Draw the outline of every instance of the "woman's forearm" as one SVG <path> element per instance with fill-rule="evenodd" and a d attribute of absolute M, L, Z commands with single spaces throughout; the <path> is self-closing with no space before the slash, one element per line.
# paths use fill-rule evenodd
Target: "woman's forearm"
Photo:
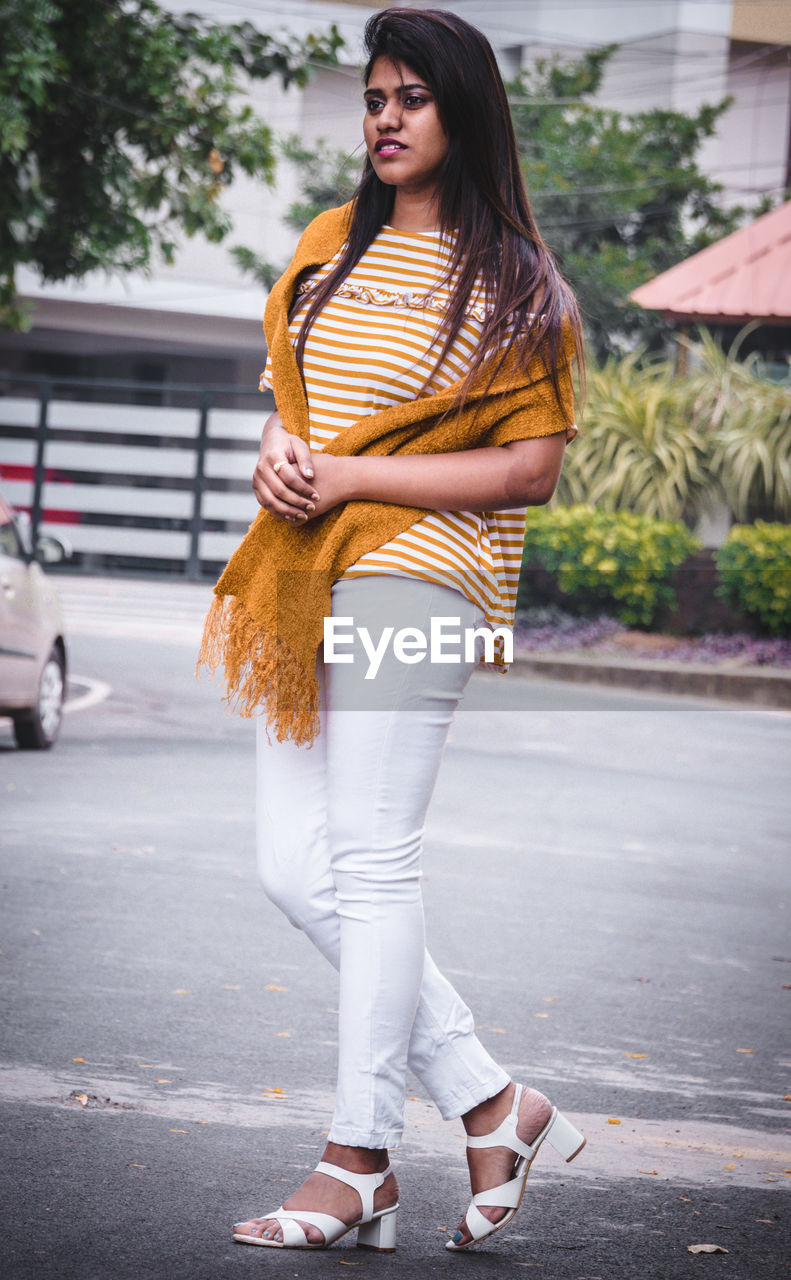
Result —
<path fill-rule="evenodd" d="M 343 459 L 345 470 L 344 486 L 350 499 L 383 501 L 435 510 L 501 510 L 545 503 L 552 497 L 562 463 L 565 435 L 560 435 L 499 446 L 442 454 L 383 456 L 353 456 Z"/>

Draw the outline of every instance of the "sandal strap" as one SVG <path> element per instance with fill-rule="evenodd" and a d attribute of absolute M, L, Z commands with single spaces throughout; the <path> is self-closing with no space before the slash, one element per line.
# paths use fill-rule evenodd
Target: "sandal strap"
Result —
<path fill-rule="evenodd" d="M 374 1213 L 374 1195 L 376 1190 L 383 1185 L 384 1181 L 392 1171 L 389 1163 L 385 1171 L 368 1174 L 356 1173 L 326 1162 L 322 1161 L 316 1166 L 316 1171 L 335 1178 L 356 1190 L 361 1200 L 362 1213 L 359 1222 L 364 1224 L 372 1220 Z M 305 1221 L 310 1221 L 308 1217 L 302 1215 Z"/>
<path fill-rule="evenodd" d="M 475 1194 L 472 1199 L 465 1214 L 465 1222 L 472 1238 L 476 1240 L 484 1238 L 503 1225 L 513 1216 L 520 1203 L 529 1164 L 520 1160 L 517 1164 L 517 1173 L 510 1181 L 493 1188 Z M 478 1206 L 496 1206 L 510 1211 L 495 1225 L 481 1213 Z"/>
<path fill-rule="evenodd" d="M 516 1208 L 519 1203 L 525 1180 L 523 1166 L 509 1182 L 476 1194 L 473 1198 L 473 1204 L 477 1206 L 485 1205 L 507 1208 Z"/>
<path fill-rule="evenodd" d="M 531 1159 L 535 1153 L 533 1147 L 521 1141 L 516 1134 L 516 1124 L 512 1117 L 508 1116 L 495 1131 L 487 1135 L 468 1137 L 466 1146 L 471 1149 L 489 1148 L 503 1146 L 513 1151 L 517 1155 Z"/>
<path fill-rule="evenodd" d="M 465 1220 L 467 1228 L 471 1236 L 475 1240 L 480 1239 L 492 1232 L 493 1225 L 478 1209 L 474 1202 L 471 1202 L 465 1215 Z"/>
<path fill-rule="evenodd" d="M 278 1223 L 281 1229 L 283 1237 L 283 1244 L 288 1247 L 298 1248 L 307 1246 L 309 1242 L 306 1234 L 298 1222 L 287 1219 L 282 1222 L 279 1217 L 275 1219 Z"/>
<path fill-rule="evenodd" d="M 349 1225 L 332 1215 L 316 1211 L 299 1210 L 289 1211 L 281 1209 L 275 1214 L 271 1215 L 272 1219 L 278 1222 L 282 1229 L 285 1244 L 306 1246 L 309 1242 L 303 1230 L 299 1225 L 299 1221 L 306 1222 L 322 1231 L 325 1244 L 330 1244 L 350 1229 Z M 294 1236 L 294 1228 L 299 1233 L 298 1237 Z"/>
<path fill-rule="evenodd" d="M 489 1134 L 467 1137 L 466 1147 L 474 1149 L 483 1149 L 498 1146 L 505 1146 L 519 1156 L 532 1160 L 551 1127 L 556 1115 L 556 1108 L 553 1107 L 549 1122 L 533 1141 L 532 1145 L 522 1142 L 517 1136 L 516 1130 L 518 1118 L 518 1111 L 524 1088 L 521 1084 L 516 1084 L 511 1111 L 498 1128 Z"/>

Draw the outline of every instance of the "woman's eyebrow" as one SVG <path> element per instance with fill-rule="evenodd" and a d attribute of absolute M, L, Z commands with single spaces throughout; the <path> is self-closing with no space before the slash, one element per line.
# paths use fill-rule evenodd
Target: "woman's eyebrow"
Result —
<path fill-rule="evenodd" d="M 404 84 L 399 86 L 399 92 L 404 92 L 416 89 L 422 89 L 428 91 L 428 87 L 421 83 L 414 83 L 410 84 Z M 385 91 L 378 88 L 367 88 L 364 92 L 364 98 L 369 95 L 384 96 Z"/>

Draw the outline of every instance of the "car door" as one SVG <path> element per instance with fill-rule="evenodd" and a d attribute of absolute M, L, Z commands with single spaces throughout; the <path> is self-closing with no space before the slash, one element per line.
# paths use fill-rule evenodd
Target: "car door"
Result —
<path fill-rule="evenodd" d="M 30 568 L 9 508 L 0 497 L 0 706 L 28 705 L 35 697 L 40 661 L 40 645 L 36 631 L 36 613 L 31 600 Z"/>

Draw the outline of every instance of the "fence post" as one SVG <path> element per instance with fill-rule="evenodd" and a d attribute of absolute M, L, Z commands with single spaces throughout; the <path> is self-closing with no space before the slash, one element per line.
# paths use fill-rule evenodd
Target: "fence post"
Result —
<path fill-rule="evenodd" d="M 196 455 L 193 485 L 193 508 L 190 524 L 190 544 L 188 557 L 185 568 L 185 575 L 188 580 L 196 581 L 200 580 L 200 537 L 202 525 L 202 503 L 205 486 L 205 457 L 208 445 L 208 426 L 210 402 L 210 394 L 204 390 L 200 398 L 198 430 L 195 447 Z"/>
<path fill-rule="evenodd" d="M 37 559 L 36 544 L 43 514 L 43 489 L 45 478 L 45 453 L 48 431 L 48 410 L 53 388 L 49 382 L 44 382 L 42 386 L 36 435 L 36 445 L 33 492 L 31 508 L 31 525 L 30 534 L 33 557 Z"/>

